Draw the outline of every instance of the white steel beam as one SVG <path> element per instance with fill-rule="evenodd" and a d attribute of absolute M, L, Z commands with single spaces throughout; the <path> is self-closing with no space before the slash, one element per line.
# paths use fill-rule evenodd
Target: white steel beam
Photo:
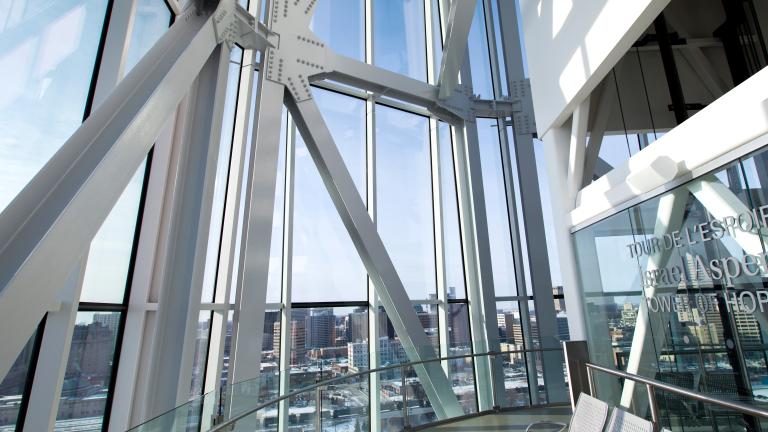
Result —
<path fill-rule="evenodd" d="M 459 80 L 459 70 L 464 61 L 466 55 L 469 35 L 477 0 L 464 0 L 460 1 L 451 1 L 445 40 L 437 84 L 439 89 L 439 98 L 444 99 L 449 97 L 458 84 Z M 427 19 L 432 20 L 428 15 Z"/>
<path fill-rule="evenodd" d="M 233 383 L 258 377 L 260 370 L 264 317 L 266 298 L 275 193 L 284 89 L 283 85 L 266 79 L 265 74 L 260 74 L 256 117 L 252 140 L 245 206 L 248 224 L 244 226 L 244 238 L 241 242 L 240 261 L 237 286 L 240 293 L 239 304 L 235 312 L 237 327 L 236 344 L 232 347 Z"/>
<path fill-rule="evenodd" d="M 570 207 L 574 207 L 577 194 L 581 189 L 583 178 L 586 148 L 587 144 L 587 129 L 589 116 L 590 96 L 577 105 L 574 111 L 571 124 L 571 131 L 568 162 L 567 183 Z"/>
<path fill-rule="evenodd" d="M 78 260 L 143 160 L 170 112 L 175 108 L 217 43 L 212 22 L 208 17 L 191 14 L 178 20 L 101 105 L 67 141 L 45 166 L 0 215 L 0 297 L 0 327 L 16 329 L 3 339 L 4 348 L 0 354 L 0 377 L 5 375 L 45 312 L 57 308 L 56 292 Z"/>
<path fill-rule="evenodd" d="M 466 264 L 466 282 L 471 334 L 474 352 L 481 353 L 500 350 L 497 327 L 494 283 L 485 203 L 477 126 L 475 122 L 467 122 L 453 128 L 454 158 L 456 169 L 457 193 L 464 260 Z M 503 376 L 494 375 L 494 366 L 500 358 L 481 357 L 475 359 L 476 380 L 478 381 L 478 409 L 482 411 L 492 409 L 494 405 L 492 390 L 495 386 L 496 391 L 503 388 Z M 463 67 L 462 78 L 465 71 Z"/>
<path fill-rule="evenodd" d="M 677 31 L 680 37 L 685 38 L 688 43 L 678 46 L 678 50 L 689 64 L 704 86 L 710 93 L 715 100 L 727 92 L 728 88 L 723 80 L 714 67 L 712 63 L 703 52 L 701 44 L 695 43 L 685 24 L 688 19 L 679 16 L 679 9 L 675 8 L 668 8 L 664 13 L 664 18 L 673 30 Z M 722 46 L 720 41 L 716 41 Z"/>
<path fill-rule="evenodd" d="M 125 430 L 147 419 L 143 400 L 146 394 L 151 390 L 148 382 L 149 368 L 143 365 L 148 365 L 154 331 L 153 322 L 147 315 L 155 313 L 147 310 L 155 267 L 156 256 L 162 254 L 162 242 L 161 219 L 169 171 L 174 127 L 177 123 L 178 112 L 185 111 L 186 102 L 182 101 L 175 114 L 169 118 L 155 143 L 145 198 L 145 202 L 135 260 L 120 354 L 109 425 L 110 430 Z"/>
<path fill-rule="evenodd" d="M 179 170 L 174 180 L 170 233 L 170 247 L 162 261 L 164 275 L 159 301 L 150 379 L 155 389 L 147 399 L 150 412 L 157 415 L 188 400 L 199 319 L 200 303 L 218 158 L 230 53 L 226 45 L 222 45 L 210 55 L 190 94 L 189 115 L 186 126 Z"/>
<path fill-rule="evenodd" d="M 286 104 L 293 117 L 331 197 L 369 274 L 377 289 L 377 293 L 397 333 L 410 360 L 417 361 L 434 358 L 435 354 L 416 315 L 393 263 L 371 219 L 317 106 L 312 98 L 297 101 L 291 96 L 286 99 Z M 455 417 L 463 413 L 450 384 L 439 363 L 435 362 L 414 366 L 425 391 L 439 419 Z"/>
<path fill-rule="evenodd" d="M 723 220 L 727 217 L 735 215 L 747 214 L 751 211 L 747 206 L 729 187 L 724 184 L 713 174 L 709 174 L 687 184 L 687 188 L 690 192 L 716 220 Z M 766 237 L 765 229 L 758 233 L 735 230 L 730 235 L 746 254 L 757 255 L 762 254 Z"/>
<path fill-rule="evenodd" d="M 608 122 L 611 116 L 615 94 L 615 87 L 609 84 L 609 78 L 605 78 L 591 96 L 591 101 L 595 108 L 594 114 L 589 129 L 589 140 L 584 157 L 584 164 L 582 180 L 578 189 L 580 190 L 591 182 L 595 174 L 596 166 L 598 162 L 600 150 Z"/>
<path fill-rule="evenodd" d="M 581 340 L 586 339 L 586 317 L 581 295 L 578 273 L 576 266 L 576 255 L 570 231 L 570 224 L 567 216 L 569 211 L 573 207 L 573 203 L 568 192 L 567 177 L 567 169 L 571 129 L 570 120 L 562 126 L 553 128 L 543 137 L 550 193 L 550 199 L 553 212 L 555 239 L 557 245 L 563 281 L 564 297 L 568 314 L 569 333 L 572 340 Z"/>
<path fill-rule="evenodd" d="M 260 70 L 248 166 L 242 227 L 243 231 L 240 243 L 238 270 L 236 282 L 236 304 L 233 320 L 234 324 L 230 357 L 230 380 L 232 384 L 251 380 L 256 385 L 240 385 L 231 395 L 231 409 L 234 413 L 242 407 L 252 406 L 259 396 L 259 382 L 268 281 L 273 219 L 279 154 L 282 117 L 282 110 L 285 87 L 281 84 L 268 79 L 265 71 L 273 68 L 277 62 L 265 53 Z M 280 5 L 270 1 L 269 23 L 278 20 Z M 283 308 L 282 313 L 290 312 Z"/>
<path fill-rule="evenodd" d="M 448 315 L 449 311 L 447 286 L 445 282 L 446 273 L 445 266 L 443 207 L 443 183 L 441 179 L 449 173 L 443 172 L 441 164 L 441 151 L 438 132 L 439 122 L 437 118 L 430 117 L 429 122 L 430 150 L 430 156 L 432 179 L 432 204 L 435 245 L 435 261 L 437 296 L 437 316 L 439 333 L 439 348 L 441 357 L 448 356 L 450 344 L 448 328 L 450 324 Z M 429 83 L 434 84 L 436 79 L 435 74 L 435 68 L 434 35 L 433 22 L 431 18 L 433 13 L 431 0 L 424 2 L 425 16 L 427 63 L 427 79 Z M 442 366 L 446 374 L 450 374 L 449 361 L 443 361 Z M 442 35 L 437 35 L 442 44 Z"/>
<path fill-rule="evenodd" d="M 631 346 L 626 368 L 627 372 L 635 374 L 642 373 L 648 374 L 652 373 L 652 358 L 656 357 L 665 342 L 663 337 L 658 336 L 664 333 L 663 324 L 666 320 L 651 320 L 647 302 L 641 301 L 639 307 Z M 665 195 L 660 198 L 654 223 L 653 235 L 660 237 L 681 227 L 684 220 L 688 191 L 682 188 Z M 674 251 L 670 249 L 666 249 L 648 258 L 644 274 L 666 267 L 668 262 Z M 622 389 L 621 405 L 626 408 L 630 407 L 634 395 L 635 383 L 627 379 Z M 643 290 L 644 298 L 654 298 L 656 294 L 656 286 L 644 286 Z"/>
<path fill-rule="evenodd" d="M 763 89 L 768 88 L 768 69 L 763 69 L 651 144 L 615 168 L 611 172 L 582 189 L 578 205 L 570 214 L 570 225 L 578 225 L 610 213 L 615 209 L 674 180 L 680 179 L 727 153 L 736 149 L 747 143 L 768 133 L 768 104 Z M 741 107 L 734 111 L 733 106 Z"/>
<path fill-rule="evenodd" d="M 137 4 L 137 0 L 126 0 L 113 3 L 106 35 L 105 45 L 99 66 L 98 78 L 94 94 L 93 107 L 97 107 L 113 90 L 119 81 L 123 78 L 126 58 L 134 22 Z"/>
<path fill-rule="evenodd" d="M 232 141 L 232 152 L 230 156 L 230 163 L 221 233 L 219 261 L 216 277 L 216 289 L 214 303 L 222 304 L 229 303 L 230 293 L 234 285 L 235 271 L 238 255 L 239 224 L 241 213 L 243 177 L 248 175 L 244 172 L 249 153 L 247 153 L 254 82 L 254 65 L 257 55 L 256 50 L 244 50 L 241 63 Z M 219 395 L 221 388 L 221 376 L 224 365 L 224 352 L 228 326 L 229 310 L 221 313 L 215 313 L 211 325 L 211 337 L 209 343 L 209 357 L 207 365 L 204 393 L 212 391 Z M 247 11 L 254 16 L 258 16 L 260 1 L 252 0 Z M 234 313 L 231 344 L 236 343 Z M 229 385 L 233 384 L 231 373 L 228 379 Z"/>
<path fill-rule="evenodd" d="M 377 225 L 376 210 L 377 191 L 376 186 L 376 122 L 375 95 L 369 93 L 366 98 L 366 204 L 371 220 Z M 379 310 L 379 303 L 374 282 L 369 276 L 367 282 L 369 346 L 368 345 L 369 369 L 380 367 L 380 349 L 379 342 L 382 330 L 386 331 L 386 329 L 380 329 Z M 374 432 L 381 432 L 381 394 L 380 390 L 381 380 L 380 374 L 370 374 L 369 381 L 370 426 L 369 431 Z M 365 59 L 367 64 L 372 64 L 374 60 L 374 53 L 373 36 L 374 32 L 373 5 L 374 0 L 364 0 L 365 6 Z"/>
<path fill-rule="evenodd" d="M 517 173 L 519 182 L 521 203 L 524 223 L 520 225 L 525 234 L 528 257 L 530 279 L 537 319 L 540 347 L 545 348 L 555 348 L 559 346 L 558 330 L 552 295 L 552 281 L 549 264 L 549 254 L 547 243 L 540 240 L 545 238 L 542 207 L 540 197 L 539 178 L 532 134 L 515 121 L 519 117 L 513 117 L 513 130 Z M 508 87 L 512 88 L 514 83 L 525 80 L 522 48 L 518 30 L 517 12 L 515 2 L 491 0 L 497 2 L 501 30 L 503 55 L 505 61 Z M 561 355 L 555 352 L 543 352 L 541 356 L 546 391 L 549 403 L 565 400 L 567 394 L 562 369 Z M 521 102 L 523 114 L 532 116 L 532 102 L 529 92 Z M 529 385 L 538 385 L 538 376 Z M 526 290 L 519 290 L 519 295 L 527 295 Z"/>
<path fill-rule="evenodd" d="M 499 116 L 497 123 L 505 191 L 515 278 L 516 295 L 527 298 L 527 286 L 525 263 L 523 256 L 523 233 L 518 215 L 514 177 L 515 173 L 512 167 L 512 157 L 509 145 L 517 146 L 518 138 L 508 136 L 505 116 Z M 516 301 L 519 310 L 523 339 L 522 344 L 522 348 L 532 348 L 534 343 L 531 314 L 528 300 Z M 537 357 L 536 353 L 526 353 L 525 356 L 530 403 L 539 401 Z M 484 16 L 486 24 L 486 37 L 490 53 L 497 53 L 495 32 L 493 22 L 490 0 L 483 0 Z M 536 306 L 538 333 L 547 335 L 547 329 L 556 328 L 554 313 L 550 316 L 545 313 L 546 308 L 540 309 Z M 501 79 L 509 79 L 509 76 L 502 77 L 497 56 L 491 54 L 491 73 L 495 96 L 501 96 Z M 523 73 L 518 76 L 513 73 L 517 71 L 516 65 L 522 63 L 522 58 L 510 54 L 508 61 L 514 63 L 509 66 L 508 75 L 513 74 L 516 80 L 525 80 Z M 500 29 L 503 35 L 516 32 L 512 44 L 518 44 L 516 15 L 512 14 L 509 18 L 514 20 L 512 29 Z M 520 143 L 524 145 L 532 141 L 531 135 L 518 133 Z M 522 174 L 517 172 L 518 180 L 524 175 L 530 175 L 530 170 L 524 170 Z M 521 125 L 515 124 L 513 115 L 513 131 L 521 129 Z M 509 41 L 502 40 L 502 46 L 509 45 Z M 526 166 L 536 166 L 534 161 Z"/>
<path fill-rule="evenodd" d="M 279 367 L 279 394 L 286 394 L 290 392 L 290 382 L 291 350 L 293 338 L 293 333 L 291 328 L 292 316 L 292 304 L 293 232 L 295 184 L 295 161 L 296 129 L 291 119 L 286 129 L 285 182 L 283 224 L 283 252 L 281 266 L 282 277 L 281 286 L 281 300 L 283 305 L 280 316 Z M 278 431 L 283 432 L 289 430 L 289 400 L 282 400 L 278 407 Z"/>
<path fill-rule="evenodd" d="M 24 429 L 29 430 L 54 430 L 54 426 L 57 416 L 63 383 L 67 367 L 80 296 L 86 265 L 86 260 L 84 256 L 73 270 L 65 282 L 61 295 L 61 309 L 49 312 L 45 322 L 44 330 L 33 381 L 32 390 L 27 401 L 28 409 L 25 416 Z"/>
<path fill-rule="evenodd" d="M 377 95 L 390 97 L 424 107 L 433 107 L 438 101 L 438 88 L 423 81 L 411 78 L 388 70 L 328 51 L 326 55 L 328 71 L 315 76 L 316 79 L 328 79 L 369 91 Z"/>
<path fill-rule="evenodd" d="M 470 116 L 471 111 L 475 111 L 477 116 L 495 117 L 499 115 L 511 115 L 513 111 L 519 110 L 517 101 L 501 100 L 482 100 L 473 98 L 465 88 L 465 84 L 454 89 L 450 97 L 441 100 L 438 96 L 438 87 L 370 64 L 336 54 L 328 50 L 324 54 L 326 64 L 324 72 L 310 76 L 311 81 L 327 79 L 362 89 L 373 93 L 378 96 L 388 97 L 426 108 L 440 119 L 453 124 L 462 121 Z M 466 79 L 461 82 L 466 83 Z"/>
<path fill-rule="evenodd" d="M 183 10 L 182 3 L 181 5 L 180 0 L 167 0 L 167 2 L 171 9 L 174 14 L 177 15 L 181 14 Z"/>

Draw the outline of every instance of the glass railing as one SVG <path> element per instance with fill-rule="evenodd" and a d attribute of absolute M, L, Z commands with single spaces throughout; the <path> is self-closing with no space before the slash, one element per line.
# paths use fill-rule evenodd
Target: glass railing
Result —
<path fill-rule="evenodd" d="M 277 398 L 279 391 L 279 381 L 282 371 L 268 371 L 260 373 L 259 377 L 237 383 L 226 389 L 218 392 L 210 392 L 197 397 L 130 430 L 130 432 L 200 431 L 207 431 L 215 425 L 226 421 L 230 416 L 239 414 L 266 401 Z"/>
<path fill-rule="evenodd" d="M 543 370 L 527 371 L 525 356 L 532 353 L 539 356 L 557 356 L 559 365 L 564 365 L 562 349 L 524 350 L 450 356 L 422 361 L 390 365 L 374 369 L 343 373 L 327 370 L 315 375 L 327 378 L 310 384 L 306 376 L 295 376 L 298 370 L 288 371 L 291 387 L 298 389 L 278 397 L 279 377 L 269 384 L 270 376 L 232 386 L 229 393 L 210 403 L 203 397 L 149 422 L 134 431 L 176 430 L 225 431 L 237 430 L 260 431 L 276 431 L 281 422 L 290 430 L 313 431 L 357 431 L 372 430 L 372 423 L 378 422 L 381 430 L 400 430 L 477 414 L 482 411 L 500 410 L 522 406 L 537 405 L 567 400 L 566 388 L 556 395 L 548 395 Z M 439 415 L 433 406 L 423 380 L 436 371 L 443 374 L 440 379 L 447 378 L 458 405 Z M 490 372 L 484 383 L 478 383 L 476 378 L 483 368 Z M 550 373 L 564 375 L 563 368 L 558 368 Z M 533 375 L 537 382 L 531 387 L 529 381 Z M 312 372 L 304 369 L 299 375 Z M 219 406 L 212 410 L 209 405 Z"/>
<path fill-rule="evenodd" d="M 692 389 L 692 375 L 682 372 L 670 372 L 660 373 L 653 379 L 594 364 L 586 363 L 586 367 L 591 395 L 617 406 L 629 407 L 635 415 L 645 418 L 655 424 L 658 430 L 663 428 L 670 432 L 699 431 L 763 431 L 768 429 L 768 404 L 751 398 L 739 397 L 736 393 L 735 383 L 730 389 L 733 377 L 709 377 L 709 386 L 706 392 Z"/>
<path fill-rule="evenodd" d="M 291 430 L 314 431 L 370 431 L 372 422 L 379 422 L 381 431 L 402 430 L 475 414 L 481 409 L 487 411 L 565 401 L 567 394 L 547 394 L 543 370 L 527 371 L 525 355 L 554 356 L 563 367 L 550 373 L 565 375 L 562 348 L 523 350 L 451 356 L 422 361 L 390 365 L 374 369 L 357 371 L 353 368 L 341 371 L 326 364 L 307 365 L 286 371 L 263 372 L 259 378 L 235 384 L 217 395 L 208 393 L 130 430 L 135 432 L 244 430 L 253 431 L 276 431 L 281 422 Z M 438 417 L 422 381 L 426 370 L 441 371 L 448 380 L 459 406 Z M 493 371 L 490 385 L 478 385 L 476 378 L 480 361 Z M 287 379 L 294 391 L 279 397 L 280 378 Z M 533 376 L 536 382 L 533 386 L 528 385 Z"/>

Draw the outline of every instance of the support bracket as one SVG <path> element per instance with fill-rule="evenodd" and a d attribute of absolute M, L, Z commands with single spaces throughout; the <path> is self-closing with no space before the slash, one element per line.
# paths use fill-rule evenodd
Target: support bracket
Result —
<path fill-rule="evenodd" d="M 267 59 L 265 69 L 267 79 L 283 84 L 297 101 L 302 101 L 312 98 L 309 77 L 315 75 L 328 72 L 328 63 L 329 51 L 325 43 L 309 29 L 312 15 L 316 0 L 274 0 L 272 6 L 272 29 L 279 38 L 279 43 L 269 48 L 266 53 Z"/>
<path fill-rule="evenodd" d="M 474 121 L 475 116 L 474 109 L 474 96 L 471 92 L 471 89 L 466 84 L 462 84 L 455 87 L 451 93 L 446 97 L 441 99 L 437 99 L 435 106 L 447 111 L 448 111 L 461 119 L 467 121 Z"/>
<path fill-rule="evenodd" d="M 531 93 L 530 79 L 525 79 L 509 81 L 509 88 L 510 98 L 520 104 L 512 113 L 514 124 L 516 134 L 529 134 L 534 135 L 537 133 Z"/>
<path fill-rule="evenodd" d="M 257 23 L 255 18 L 244 8 L 232 0 L 227 0 L 221 2 L 215 12 L 213 18 L 213 25 L 217 43 L 226 43 L 231 50 L 236 43 L 246 49 L 258 50 L 263 52 L 267 47 L 273 47 L 275 42 L 274 37 L 270 38 L 270 32 L 261 23 Z"/>

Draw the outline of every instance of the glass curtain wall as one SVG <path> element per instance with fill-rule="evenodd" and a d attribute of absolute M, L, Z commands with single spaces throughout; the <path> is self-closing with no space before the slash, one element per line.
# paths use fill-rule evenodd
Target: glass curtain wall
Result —
<path fill-rule="evenodd" d="M 450 126 L 426 115 L 415 107 L 387 102 L 347 87 L 320 82 L 311 90 L 363 200 L 367 203 L 436 355 L 472 354 L 472 347 L 456 184 L 454 152 Z M 321 379 L 407 361 L 402 345 L 383 308 L 371 296 L 367 274 L 300 135 L 287 115 L 284 120 L 270 259 L 267 300 L 268 311 L 263 331 L 262 370 L 287 374 L 289 392 Z M 339 53 L 424 81 L 439 68 L 443 24 L 439 0 L 372 1 L 372 28 L 365 28 L 365 2 L 349 0 L 339 13 L 330 0 L 319 1 L 312 23 L 313 31 Z M 506 350 L 536 348 L 536 322 L 531 290 L 519 294 L 514 269 L 505 177 L 510 175 L 501 166 L 501 145 L 514 149 L 514 143 L 499 135 L 499 119 L 478 119 L 484 167 L 488 165 L 486 200 L 494 229 L 491 234 L 495 274 L 500 317 L 509 316 L 509 324 L 501 318 L 499 329 Z M 478 2 L 469 43 L 473 82 L 484 98 L 502 97 L 508 92 L 502 62 L 496 60 L 500 43 L 496 8 L 489 9 L 494 2 Z M 546 402 L 547 397 L 529 389 L 529 380 L 541 381 L 540 362 L 511 354 L 506 366 L 509 406 Z M 378 402 L 383 430 L 401 421 L 400 395 L 395 389 L 403 379 L 398 372 L 379 375 L 379 389 L 371 389 L 371 400 Z M 473 361 L 451 361 L 446 367 L 456 394 L 466 414 L 477 410 Z M 288 420 L 291 426 L 312 425 L 316 400 L 291 399 Z M 423 409 L 411 414 L 412 426 L 436 419 L 424 395 L 421 401 Z M 416 375 L 406 377 L 415 395 L 421 394 Z M 365 52 L 365 37 L 371 37 L 373 54 Z M 335 402 L 322 396 L 323 411 Z M 562 290 L 552 298 L 562 303 Z M 287 317 L 285 329 L 281 325 L 281 316 Z M 281 339 L 288 351 L 280 353 Z"/>
<path fill-rule="evenodd" d="M 455 151 L 449 126 L 417 108 L 321 82 L 312 90 L 361 196 L 368 205 L 436 356 L 473 353 L 457 192 Z M 303 142 L 286 113 L 282 123 L 281 144 L 263 347 L 262 370 L 288 373 L 291 390 L 317 379 L 407 361 L 399 338 L 371 289 L 367 274 L 330 199 Z M 104 0 L 72 0 L 40 2 L 12 0 L 0 6 L 0 119 L 0 159 L 3 163 L 0 209 L 4 209 L 80 124 L 91 108 L 100 55 L 98 42 L 104 39 L 111 2 Z M 97 234 L 84 260 L 83 284 L 57 418 L 57 428 L 103 428 L 107 427 L 143 206 L 153 156 L 150 152 Z M 434 84 L 442 53 L 445 11 L 440 0 L 345 0 L 343 8 L 330 0 L 319 1 L 311 28 L 338 53 Z M 234 140 L 241 71 L 254 65 L 244 64 L 243 50 L 234 46 L 231 57 L 206 262 L 189 397 L 201 395 L 217 381 L 226 390 L 235 290 L 219 284 L 219 263 Z M 498 310 L 500 334 L 508 350 L 536 346 L 535 313 L 530 292 L 518 292 L 526 282 L 515 277 L 514 235 L 509 225 L 508 178 L 512 174 L 501 165 L 502 146 L 513 146 L 502 132 L 505 119 L 478 119 Z M 469 43 L 472 87 L 483 98 L 500 98 L 507 94 L 495 1 L 480 1 L 474 14 Z M 122 71 L 126 75 L 167 29 L 173 17 L 163 0 L 137 0 Z M 39 348 L 40 334 L 32 337 L 8 376 L 0 383 L 0 426 L 12 430 L 18 424 Z M 530 360 L 509 357 L 506 374 L 517 396 L 510 396 L 513 405 L 541 402 L 527 383 L 539 379 Z M 446 364 L 452 386 L 466 414 L 477 410 L 474 365 L 470 360 Z M 394 386 L 401 376 L 380 377 L 379 388 L 364 391 L 380 404 L 377 408 L 360 403 L 357 410 L 395 407 Z M 412 426 L 435 419 L 424 395 L 418 402 L 423 409 L 413 411 Z M 289 402 L 299 424 L 308 401 Z M 421 394 L 415 375 L 407 377 L 415 395 Z M 223 339 L 214 333 L 217 320 L 224 323 Z M 223 359 L 213 347 L 223 342 Z M 287 352 L 280 352 L 280 340 L 287 340 Z M 371 27 L 366 28 L 366 12 L 372 14 Z M 396 414 L 381 416 L 385 426 Z M 281 327 L 281 314 L 290 317 Z M 334 406 L 330 396 L 323 406 Z"/>

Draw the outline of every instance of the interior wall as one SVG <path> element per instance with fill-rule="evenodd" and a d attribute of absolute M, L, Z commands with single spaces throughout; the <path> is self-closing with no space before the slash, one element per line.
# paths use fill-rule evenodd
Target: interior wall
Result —
<path fill-rule="evenodd" d="M 543 136 L 551 127 L 560 125 L 570 114 L 578 103 L 591 92 L 622 56 L 653 21 L 670 0 L 583 0 L 576 2 L 572 0 L 521 0 L 522 21 L 527 59 L 539 136 Z"/>

